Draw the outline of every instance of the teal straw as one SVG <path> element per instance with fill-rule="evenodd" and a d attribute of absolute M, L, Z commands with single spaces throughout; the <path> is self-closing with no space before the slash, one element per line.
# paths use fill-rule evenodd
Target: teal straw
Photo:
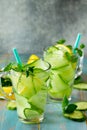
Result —
<path fill-rule="evenodd" d="M 18 53 L 16 48 L 13 48 L 13 52 L 16 60 L 19 65 L 22 66 L 22 63 Z"/>
<path fill-rule="evenodd" d="M 80 32 L 77 36 L 73 49 L 73 52 L 75 55 L 76 51 L 75 49 L 78 48 L 80 42 L 81 36 Z"/>

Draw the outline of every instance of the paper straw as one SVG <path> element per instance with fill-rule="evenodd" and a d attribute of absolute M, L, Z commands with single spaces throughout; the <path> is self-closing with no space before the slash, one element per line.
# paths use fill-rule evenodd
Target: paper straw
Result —
<path fill-rule="evenodd" d="M 74 49 L 78 48 L 80 42 L 81 36 L 80 32 L 77 36 L 73 49 L 73 53 L 76 53 L 76 50 Z"/>
<path fill-rule="evenodd" d="M 22 63 L 18 53 L 16 48 L 13 48 L 13 52 L 16 60 L 19 65 L 22 65 Z"/>

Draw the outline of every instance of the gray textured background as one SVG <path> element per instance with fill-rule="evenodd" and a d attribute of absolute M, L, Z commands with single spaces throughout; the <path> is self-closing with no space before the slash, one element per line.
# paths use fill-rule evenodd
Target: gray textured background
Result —
<path fill-rule="evenodd" d="M 42 55 L 43 49 L 49 45 L 51 45 L 56 41 L 61 38 L 65 38 L 68 44 L 74 44 L 76 37 L 78 33 L 82 33 L 81 43 L 82 42 L 87 43 L 87 0 L 0 0 L 0 54 L 3 53 L 12 53 L 12 48 L 15 47 L 18 49 L 19 53 L 25 53 L 29 55 L 32 53 L 39 54 L 37 55 Z M 85 50 L 85 54 L 87 54 L 86 49 Z"/>

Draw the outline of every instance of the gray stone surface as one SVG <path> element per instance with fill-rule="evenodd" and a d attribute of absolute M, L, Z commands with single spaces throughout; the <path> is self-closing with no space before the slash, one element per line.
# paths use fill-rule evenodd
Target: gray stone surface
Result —
<path fill-rule="evenodd" d="M 50 45 L 54 44 L 54 42 L 62 38 L 65 38 L 68 44 L 70 44 L 74 45 L 75 40 L 78 33 L 82 34 L 81 42 L 87 43 L 87 0 L 0 0 L 0 53 L 12 53 L 12 48 L 16 47 L 18 49 L 19 53 L 26 53 L 29 55 L 32 53 L 39 54 L 37 55 L 42 55 L 43 51 L 43 49 Z M 87 54 L 86 49 L 85 50 L 85 54 Z"/>

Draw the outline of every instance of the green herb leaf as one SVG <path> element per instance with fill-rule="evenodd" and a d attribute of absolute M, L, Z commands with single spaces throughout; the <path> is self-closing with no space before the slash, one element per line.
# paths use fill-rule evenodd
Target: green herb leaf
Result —
<path fill-rule="evenodd" d="M 75 109 L 76 111 L 77 105 L 73 104 L 69 104 L 65 109 L 65 113 L 70 113 L 74 112 Z"/>
<path fill-rule="evenodd" d="M 35 66 L 32 67 L 28 65 L 30 64 L 23 64 L 21 67 L 20 64 L 17 64 L 15 67 L 15 65 L 11 63 L 7 65 L 4 69 L 4 70 L 1 71 L 10 71 L 12 69 L 15 71 L 24 73 L 26 76 L 27 78 L 30 74 L 33 75 L 34 67 Z"/>
<path fill-rule="evenodd" d="M 30 74 L 33 75 L 34 67 L 35 66 L 31 67 L 28 67 L 26 71 L 26 76 L 27 78 Z"/>
<path fill-rule="evenodd" d="M 72 46 L 70 45 L 65 45 L 71 50 L 72 50 Z"/>
<path fill-rule="evenodd" d="M 68 106 L 69 102 L 66 96 L 65 95 L 62 102 L 62 106 L 63 112 L 65 112 L 65 108 Z"/>
<path fill-rule="evenodd" d="M 12 86 L 12 83 L 10 78 L 6 77 L 1 77 L 1 83 L 2 87 L 5 86 L 3 87 L 7 86 L 5 87 L 9 86 Z"/>
<path fill-rule="evenodd" d="M 84 46 L 83 42 L 80 46 L 81 49 L 85 48 L 85 44 Z"/>
<path fill-rule="evenodd" d="M 85 48 L 85 45 L 82 43 L 79 48 L 77 48 L 75 49 L 79 56 L 81 57 L 83 53 L 83 48 Z"/>
<path fill-rule="evenodd" d="M 65 55 L 68 60 L 71 61 L 71 54 L 69 52 L 65 52 Z"/>
<path fill-rule="evenodd" d="M 26 77 L 30 76 L 29 75 L 29 71 L 26 70 Z"/>
<path fill-rule="evenodd" d="M 83 53 L 81 49 L 77 48 L 76 47 L 77 53 L 80 55 L 78 56 L 82 56 L 82 52 Z"/>
<path fill-rule="evenodd" d="M 3 71 L 7 71 L 11 70 L 12 66 L 12 63 L 9 63 L 4 69 Z"/>
<path fill-rule="evenodd" d="M 67 41 L 64 39 L 62 39 L 56 42 L 58 44 L 63 44 Z"/>
<path fill-rule="evenodd" d="M 69 104 L 69 103 L 68 99 L 65 95 L 62 102 L 62 107 L 63 113 L 71 113 L 75 111 L 77 107 L 77 105 L 73 104 Z"/>
<path fill-rule="evenodd" d="M 76 54 L 75 56 L 74 53 L 71 57 L 71 61 L 74 63 L 77 62 L 78 58 Z"/>
<path fill-rule="evenodd" d="M 72 56 L 69 52 L 65 52 L 65 57 L 66 55 L 67 60 L 73 63 L 77 62 L 78 58 L 77 55 L 72 54 Z"/>
<path fill-rule="evenodd" d="M 81 76 L 78 76 L 76 79 L 75 77 L 74 84 L 76 84 L 84 82 L 83 78 Z"/>

